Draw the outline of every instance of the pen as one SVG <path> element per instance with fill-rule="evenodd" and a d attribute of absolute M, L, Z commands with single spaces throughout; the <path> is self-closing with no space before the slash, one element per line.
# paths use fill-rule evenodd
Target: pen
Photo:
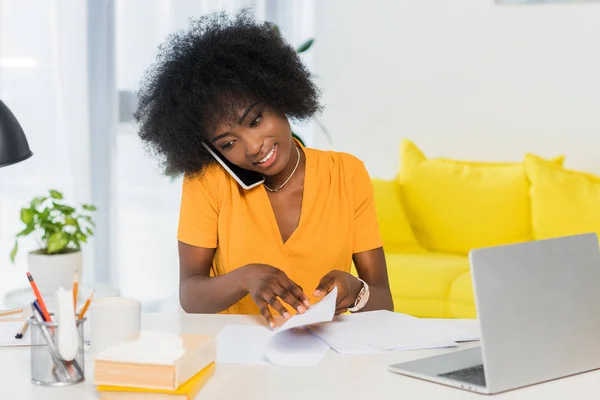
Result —
<path fill-rule="evenodd" d="M 42 313 L 43 318 L 47 322 L 51 322 L 52 320 L 41 295 L 33 278 L 29 272 L 26 273 L 38 302 L 39 307 Z"/>
<path fill-rule="evenodd" d="M 65 361 L 61 359 L 55 344 L 51 335 L 47 327 L 43 325 L 43 320 L 42 315 L 38 314 L 37 309 L 32 310 L 33 317 L 39 325 L 39 328 L 46 343 L 51 357 L 54 363 L 54 364 L 64 377 L 66 381 L 69 381 L 71 378 Z"/>
<path fill-rule="evenodd" d="M 44 321 L 45 322 L 46 322 L 42 314 L 42 312 L 37 300 L 36 299 L 33 303 L 33 305 L 37 311 Z"/>

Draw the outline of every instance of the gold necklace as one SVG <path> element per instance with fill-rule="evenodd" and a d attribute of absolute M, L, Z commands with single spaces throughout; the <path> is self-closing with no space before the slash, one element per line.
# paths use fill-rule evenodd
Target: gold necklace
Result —
<path fill-rule="evenodd" d="M 298 155 L 296 164 L 293 170 L 290 175 L 278 188 L 274 189 L 269 188 L 266 184 L 267 183 L 264 183 L 264 187 L 269 191 L 275 193 L 279 192 L 288 182 L 294 174 L 296 171 L 300 161 L 300 154 L 299 150 L 297 146 L 295 146 Z"/>

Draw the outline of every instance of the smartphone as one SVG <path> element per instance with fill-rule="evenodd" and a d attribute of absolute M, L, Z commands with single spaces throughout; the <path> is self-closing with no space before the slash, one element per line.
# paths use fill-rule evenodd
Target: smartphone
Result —
<path fill-rule="evenodd" d="M 202 143 L 207 150 L 236 181 L 241 186 L 245 189 L 251 189 L 263 183 L 264 183 L 264 177 L 260 173 L 244 169 L 232 163 L 228 160 L 217 150 L 210 144 L 203 140 Z"/>

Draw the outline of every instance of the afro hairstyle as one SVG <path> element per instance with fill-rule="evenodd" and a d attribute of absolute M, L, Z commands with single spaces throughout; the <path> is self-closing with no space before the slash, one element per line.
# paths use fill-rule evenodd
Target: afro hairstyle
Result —
<path fill-rule="evenodd" d="M 214 13 L 192 20 L 188 28 L 170 35 L 158 49 L 157 59 L 144 75 L 138 93 L 138 107 L 134 116 L 139 125 L 139 136 L 150 152 L 157 156 L 167 175 L 183 174 L 193 175 L 202 171 L 204 167 L 215 161 L 202 145 L 200 141 L 207 139 L 218 124 L 231 123 L 237 119 L 236 112 L 254 102 L 259 102 L 269 106 L 288 118 L 297 121 L 307 120 L 320 110 L 319 91 L 311 79 L 311 75 L 293 48 L 282 39 L 278 29 L 274 24 L 256 21 L 246 9 L 230 17 L 224 13 Z"/>

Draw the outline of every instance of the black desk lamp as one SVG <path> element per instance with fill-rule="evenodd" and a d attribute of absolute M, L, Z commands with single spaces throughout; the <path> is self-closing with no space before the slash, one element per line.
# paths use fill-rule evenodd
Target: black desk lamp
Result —
<path fill-rule="evenodd" d="M 30 158 L 33 154 L 30 149 L 27 140 L 21 127 L 17 119 L 7 106 L 0 100 L 0 167 L 4 167 Z"/>

